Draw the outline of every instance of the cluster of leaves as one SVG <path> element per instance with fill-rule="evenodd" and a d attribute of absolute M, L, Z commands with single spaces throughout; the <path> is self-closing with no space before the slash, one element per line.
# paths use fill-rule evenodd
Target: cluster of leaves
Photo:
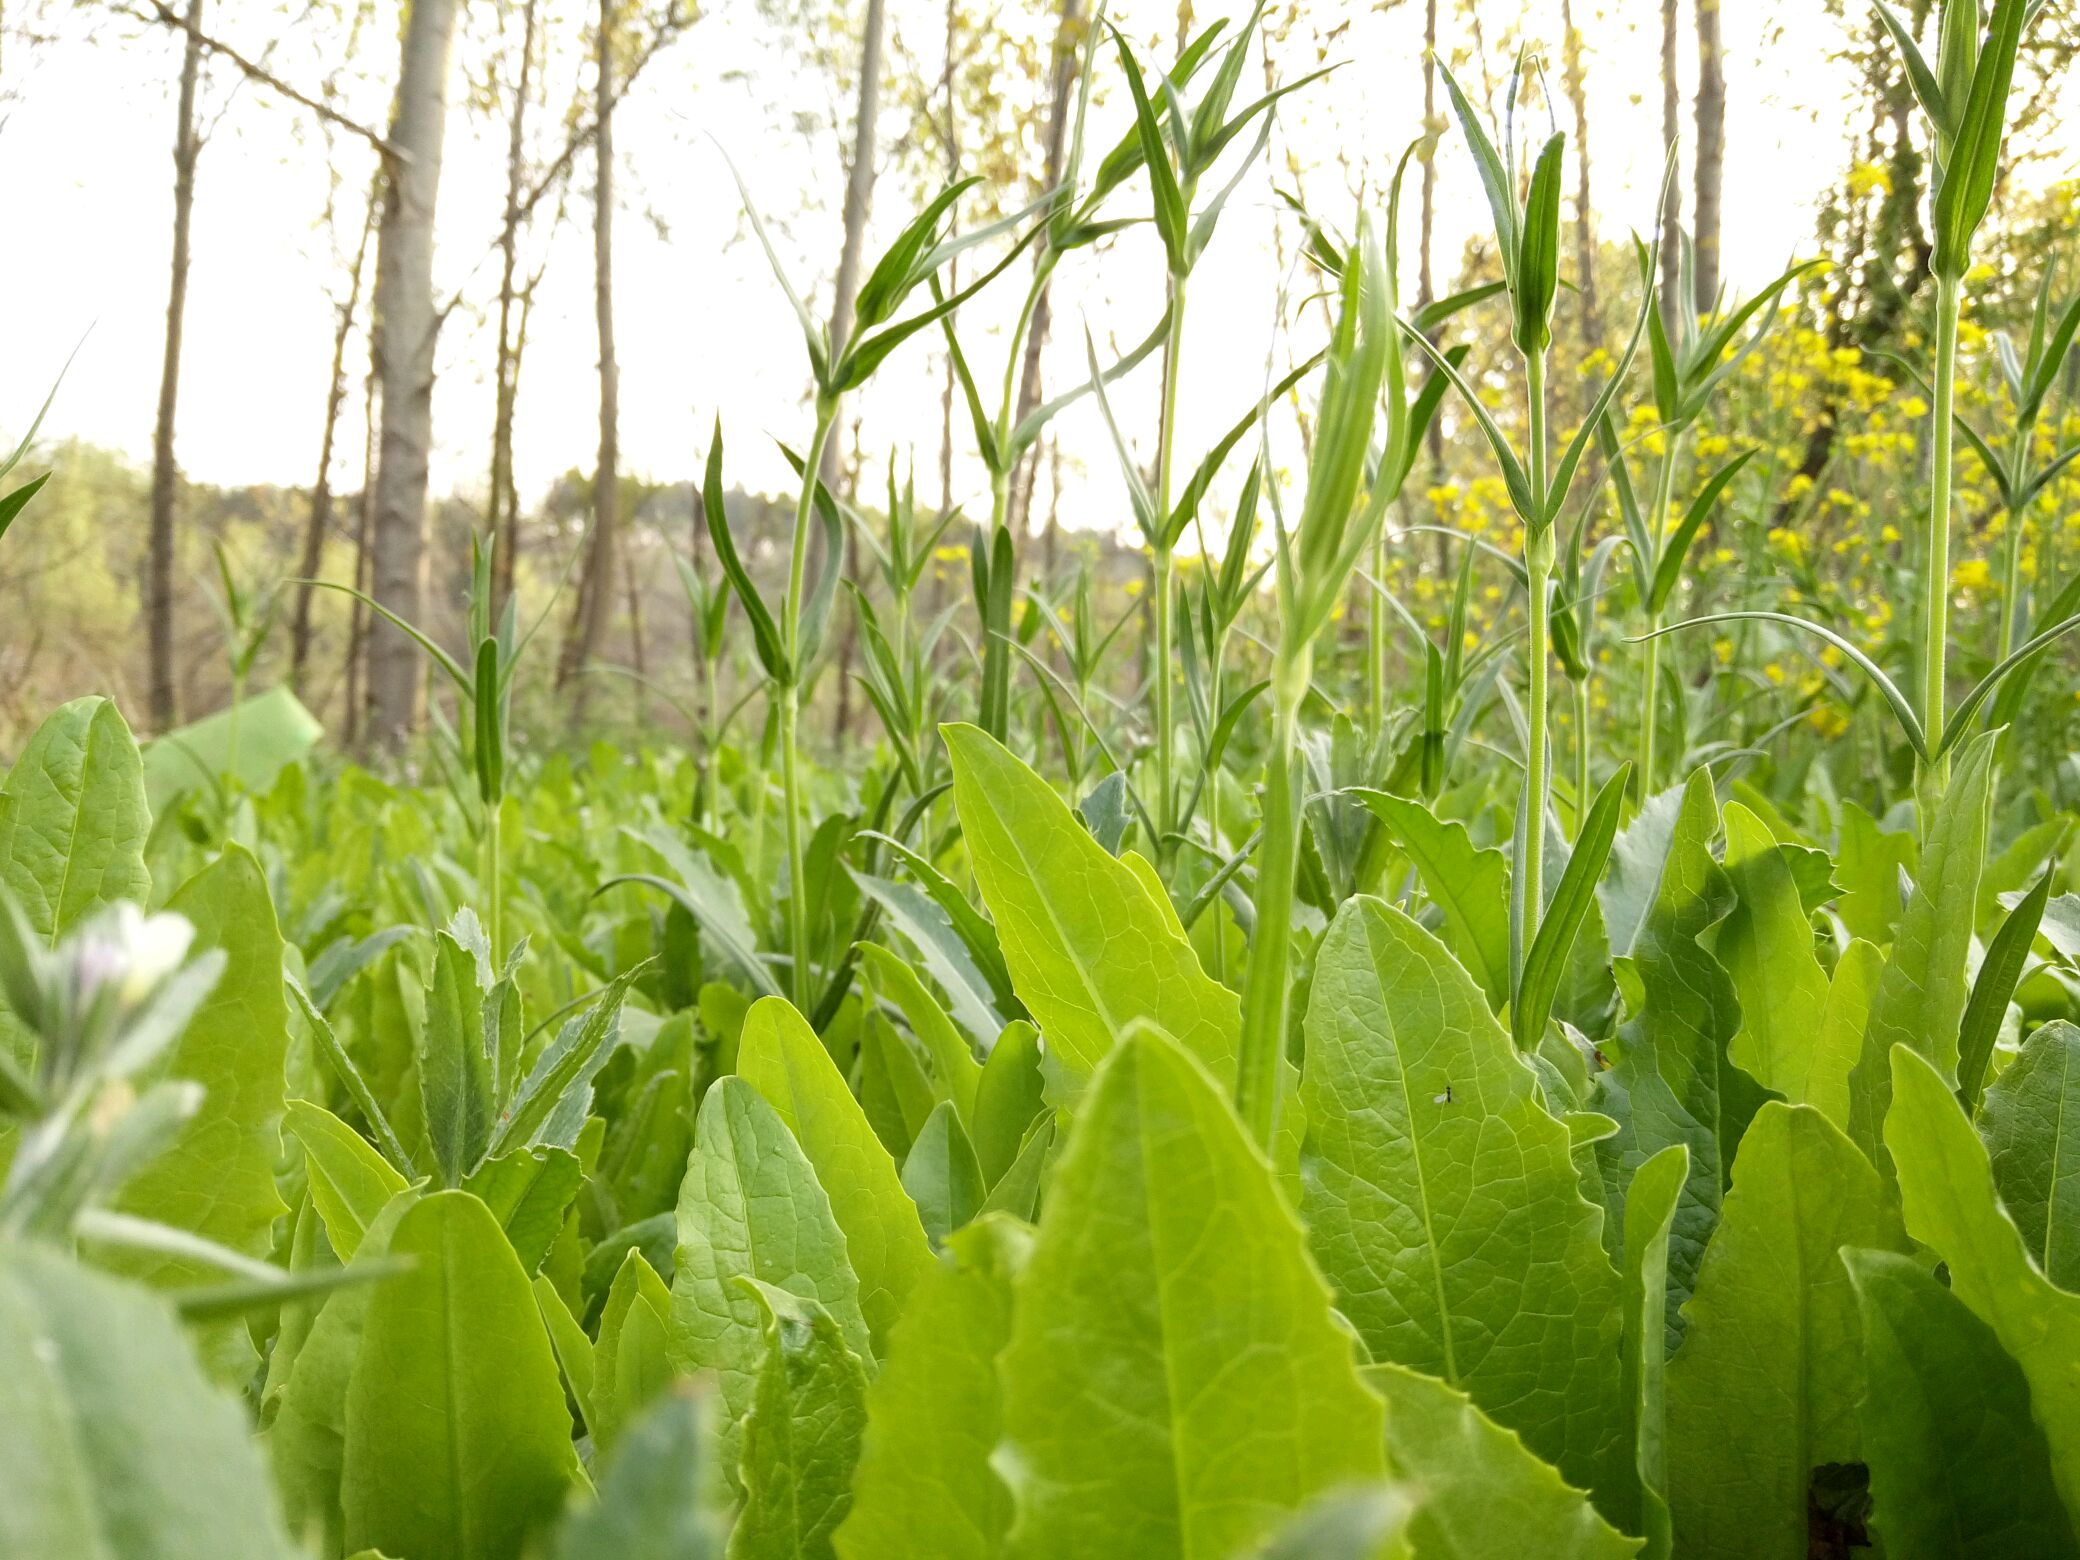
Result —
<path fill-rule="evenodd" d="M 419 634 L 455 707 L 422 786 L 304 756 L 269 724 L 140 752 L 113 704 L 86 698 L 51 713 L 0 787 L 0 1397 L 0 1554 L 425 1560 L 632 1556 L 1466 1560 L 1508 1556 L 2080 1555 L 2080 1212 L 2065 1135 L 2080 1106 L 2080 831 L 2043 784 L 2001 791 L 2002 715 L 2072 617 L 2054 601 L 1944 720 L 1847 633 L 1777 604 L 1687 619 L 1819 640 L 1939 779 L 1828 757 L 1797 710 L 1789 756 L 1685 741 L 1663 789 L 1652 743 L 1602 775 L 1580 718 L 1573 785 L 1551 779 L 1546 643 L 1588 710 L 1605 562 L 1624 547 L 1649 647 L 1717 505 L 1761 461 L 1708 443 L 1715 396 L 1763 369 L 1781 280 L 1747 305 L 1660 317 L 1642 245 L 1637 324 L 1549 469 L 1545 377 L 1558 284 L 1558 136 L 1527 179 L 1449 84 L 1494 213 L 1505 280 L 1402 319 L 1387 245 L 1310 230 L 1308 257 L 1335 286 L 1330 342 L 1248 411 L 1173 494 L 1171 406 L 1187 282 L 1239 173 L 1195 214 L 1198 185 L 1278 95 L 1231 110 L 1255 22 L 1196 38 L 1153 87 L 1116 34 L 1136 124 L 1106 160 L 1000 226 L 949 237 L 959 187 L 926 207 L 869 275 L 849 341 L 799 310 L 818 396 L 784 592 L 764 596 L 734 542 L 714 439 L 704 496 L 723 582 L 684 571 L 709 684 L 699 754 L 649 747 L 529 755 L 507 730 L 523 637 L 476 556 L 466 658 Z M 1150 634 L 1103 622 L 1092 573 L 1017 605 L 1002 487 L 1034 424 L 989 416 L 958 365 L 999 504 L 975 564 L 971 688 L 934 674 L 953 615 L 916 619 L 950 516 L 926 517 L 892 475 L 879 525 L 815 475 L 841 394 L 1044 236 L 1037 273 L 1111 229 L 1097 203 L 1147 175 L 1170 305 L 1156 335 L 1085 385 L 1108 421 L 1154 566 Z M 1448 390 L 1472 412 L 1523 534 L 1516 553 L 1464 537 L 1449 611 L 1432 622 L 1363 570 Z M 1969 242 L 2023 0 L 2001 0 L 1985 53 L 1976 5 L 1953 0 L 1924 97 Z M 880 744 L 819 768 L 796 724 L 826 656 L 847 524 L 868 541 L 878 581 L 852 582 Z M 1253 465 L 1224 548 L 1177 581 L 1173 556 L 1232 451 L 1320 365 L 1306 492 L 1288 529 L 1280 474 Z M 1969 434 L 2013 510 L 2066 468 L 2033 441 L 2074 332 L 2045 289 L 2004 380 L 2027 420 L 2010 459 Z M 1526 372 L 1525 455 L 1439 328 L 1496 295 Z M 1167 344 L 1154 489 L 1106 403 L 1106 384 Z M 1528 600 L 1524 701 L 1507 678 L 1515 646 L 1476 634 L 1476 571 L 1499 558 Z M 735 608 L 763 679 L 765 730 L 733 740 L 715 690 Z M 1427 671 L 1419 708 L 1389 709 L 1382 640 L 1411 628 Z M 1558 535 L 1593 448 L 1622 529 Z M 957 250 L 1023 228 L 1001 264 L 949 297 L 937 273 Z M 1106 710 L 1107 663 L 1138 642 L 1149 680 Z M 1668 529 L 1685 439 L 1717 467 Z M 1641 340 L 1654 370 L 1643 426 L 1616 405 Z M 225 574 L 235 656 L 267 614 Z M 1363 680 L 1339 625 L 1352 588 L 1367 593 Z M 1642 507 L 1630 469 L 1651 437 L 1656 497 Z M 1268 644 L 1244 627 L 1275 593 Z M 1407 349 L 1434 368 L 1409 395 Z"/>

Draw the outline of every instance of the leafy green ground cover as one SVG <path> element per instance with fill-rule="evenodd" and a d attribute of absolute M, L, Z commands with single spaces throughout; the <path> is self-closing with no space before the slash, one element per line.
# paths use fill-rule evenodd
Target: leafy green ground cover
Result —
<path fill-rule="evenodd" d="M 508 716 L 528 641 L 479 560 L 467 655 L 423 639 L 446 703 L 417 781 L 313 752 L 299 706 L 273 694 L 142 755 L 113 703 L 86 697 L 50 714 L 0 787 L 0 1556 L 1079 1560 L 2080 1555 L 2080 1177 L 2064 1111 L 2080 1107 L 2080 839 L 2010 726 L 2066 616 L 2008 610 L 1985 678 L 1949 708 L 1946 497 L 1909 691 L 1826 623 L 1774 609 L 1700 616 L 1817 640 L 1891 765 L 1835 758 L 1802 710 L 1794 757 L 1659 749 L 1660 636 L 1720 479 L 1672 526 L 1666 472 L 1642 508 L 1613 410 L 1638 360 L 1669 452 L 1772 321 L 1769 301 L 1663 320 L 1645 245 L 1633 338 L 1556 454 L 1546 437 L 1544 372 L 1557 279 L 1558 138 L 1524 178 L 1453 88 L 1462 131 L 1493 204 L 1503 282 L 1412 318 L 1397 298 L 1392 219 L 1313 242 L 1333 331 L 1300 375 L 1315 407 L 1304 473 L 1249 472 L 1229 545 L 1181 571 L 1173 554 L 1261 407 L 1181 485 L 1127 463 L 1155 594 L 1126 639 L 1078 600 L 1017 605 L 1002 506 L 975 554 L 975 678 L 944 680 L 911 602 L 939 533 L 893 492 L 856 605 L 879 740 L 832 763 L 801 723 L 831 626 L 844 509 L 806 474 L 786 588 L 770 602 L 733 551 L 715 441 L 707 513 L 725 577 L 688 576 L 711 660 L 733 623 L 749 631 L 768 718 L 676 749 L 527 752 Z M 1380 641 L 1402 627 L 1370 567 L 1426 426 L 1451 396 L 1483 426 L 1515 516 L 1525 641 L 1468 645 L 1465 583 L 1420 690 L 1391 689 Z M 1223 198 L 1197 189 L 1267 110 L 1234 104 L 1249 27 L 1209 32 L 1153 90 L 1119 41 L 1135 131 L 1029 220 L 1053 257 L 1092 239 L 1106 197 L 1145 173 L 1169 271 L 1169 343 Z M 1891 20 L 1945 158 L 1933 266 L 1953 312 L 1998 159 L 2008 70 L 2032 5 L 1946 6 L 1933 65 Z M 914 299 L 955 251 L 949 200 L 926 211 L 874 270 L 848 343 L 802 312 L 818 392 L 807 474 L 845 396 L 946 305 Z M 1584 686 L 1621 609 L 1649 711 L 1633 762 L 1559 742 L 1551 669 Z M 1437 332 L 1460 311 L 1507 305 L 1529 418 L 1523 450 Z M 2013 382 L 2041 404 L 2080 322 L 2046 291 Z M 1098 701 L 1106 657 L 1133 642 L 1155 672 L 1146 700 Z M 1622 528 L 1590 547 L 1571 514 L 1592 463 Z M 969 388 L 978 436 L 1007 474 L 1021 438 Z M 1622 549 L 1634 588 L 1601 609 L 1595 578 Z M 1939 377 L 1935 459 L 1947 473 L 1953 421 Z"/>

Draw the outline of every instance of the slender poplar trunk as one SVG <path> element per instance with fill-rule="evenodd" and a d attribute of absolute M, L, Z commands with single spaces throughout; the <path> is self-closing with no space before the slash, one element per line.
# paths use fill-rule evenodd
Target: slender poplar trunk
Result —
<path fill-rule="evenodd" d="M 378 191 L 372 187 L 350 273 L 348 297 L 338 306 L 320 451 L 299 571 L 303 581 L 315 580 L 322 570 L 324 544 L 332 524 L 333 498 L 331 476 L 338 425 L 347 392 L 345 352 L 359 308 L 366 258 L 374 228 Z M 315 587 L 308 583 L 297 585 L 291 621 L 291 681 L 299 690 L 303 687 L 312 635 L 311 615 Z"/>
<path fill-rule="evenodd" d="M 1564 62 L 1564 85 L 1575 124 L 1575 146 L 1578 163 L 1575 222 L 1577 282 L 1580 326 L 1585 354 L 1602 348 L 1604 335 L 1597 285 L 1594 210 L 1591 194 L 1591 156 L 1583 37 L 1572 17 L 1572 0 L 1562 0 L 1562 16 L 1565 39 Z M 1583 382 L 1584 397 L 1593 401 L 1596 384 L 1592 378 Z"/>
<path fill-rule="evenodd" d="M 154 727 L 163 732 L 177 721 L 173 634 L 175 511 L 178 478 L 174 445 L 185 306 L 191 257 L 190 240 L 196 166 L 202 144 L 196 126 L 196 101 L 202 52 L 201 31 L 203 0 L 189 0 L 185 15 L 185 34 L 174 149 L 174 225 L 163 361 L 156 417 L 145 599 L 150 681 L 150 714 Z"/>
<path fill-rule="evenodd" d="M 1054 190 L 1062 181 L 1066 164 L 1068 130 L 1072 114 L 1083 0 L 1063 0 L 1055 51 L 1049 115 L 1042 176 L 1042 191 Z M 1025 343 L 1014 428 L 1039 406 L 1043 393 L 1042 356 L 1051 326 L 1051 277 L 1040 286 Z M 1007 521 L 1017 531 L 1025 528 L 1037 475 L 1037 453 L 1029 451 L 1013 476 L 1011 503 Z"/>
<path fill-rule="evenodd" d="M 434 223 L 446 126 L 447 80 L 458 9 L 457 0 L 413 0 L 404 30 L 399 81 L 389 140 L 403 154 L 390 172 L 379 238 L 376 287 L 376 356 L 381 383 L 381 428 L 371 551 L 374 596 L 408 622 L 419 618 L 423 599 L 435 343 L 440 321 L 433 294 Z M 373 740 L 393 749 L 403 745 L 416 723 L 420 677 L 419 650 L 405 634 L 381 622 L 372 624 L 367 677 L 369 732 Z"/>
<path fill-rule="evenodd" d="M 501 609 L 514 588 L 518 543 L 518 507 L 513 476 L 513 436 L 519 361 L 516 325 L 518 234 L 521 226 L 525 178 L 524 132 L 531 92 L 538 0 L 525 0 L 522 23 L 522 52 L 509 123 L 506 196 L 500 240 L 501 265 L 495 369 L 496 400 L 488 513 L 489 530 L 497 540 L 494 574 L 494 614 Z"/>
<path fill-rule="evenodd" d="M 1720 0 L 1694 0 L 1699 73 L 1695 105 L 1696 157 L 1694 192 L 1695 306 L 1701 315 L 1711 310 L 1718 295 L 1720 273 L 1726 91 L 1722 46 Z"/>
<path fill-rule="evenodd" d="M 1678 57 L 1679 32 L 1677 0 L 1662 0 L 1662 43 L 1661 60 L 1663 95 L 1662 127 L 1664 148 L 1674 146 L 1679 136 L 1680 96 Z M 1664 198 L 1661 222 L 1661 306 L 1664 320 L 1672 326 L 1678 307 L 1681 265 L 1677 231 L 1681 222 L 1681 200 L 1677 181 L 1669 180 Z"/>
<path fill-rule="evenodd" d="M 581 675 L 603 642 L 613 590 L 619 513 L 618 454 L 618 364 L 615 345 L 612 280 L 613 148 L 612 0 L 600 0 L 596 41 L 595 311 L 599 351 L 599 443 L 593 491 L 593 521 L 586 566 L 558 681 L 579 677 L 572 704 L 574 720 L 583 722 L 590 687 Z"/>

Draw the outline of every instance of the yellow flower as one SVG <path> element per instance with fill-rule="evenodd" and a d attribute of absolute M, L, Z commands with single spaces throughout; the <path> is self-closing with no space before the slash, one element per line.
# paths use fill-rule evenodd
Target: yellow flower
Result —
<path fill-rule="evenodd" d="M 1953 570 L 1953 584 L 1957 590 L 1974 593 L 1988 589 L 1992 582 L 1990 567 L 1984 559 L 1975 558 L 1959 563 Z"/>

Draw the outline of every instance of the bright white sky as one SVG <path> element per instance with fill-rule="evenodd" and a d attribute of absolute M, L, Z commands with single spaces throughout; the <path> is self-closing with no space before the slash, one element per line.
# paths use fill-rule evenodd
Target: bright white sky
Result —
<path fill-rule="evenodd" d="M 669 478 L 692 474 L 718 407 L 730 436 L 732 480 L 778 488 L 784 473 L 769 437 L 803 438 L 805 367 L 792 317 L 737 217 L 735 195 L 708 133 L 726 143 L 795 249 L 797 285 L 818 281 L 838 242 L 839 172 L 831 139 L 805 137 L 772 103 L 811 78 L 747 0 L 723 0 L 643 80 L 618 122 L 624 204 L 616 234 L 623 460 L 630 470 Z M 0 398 L 0 429 L 19 430 L 80 334 L 92 328 L 46 428 L 148 456 L 163 336 L 177 37 L 81 9 L 54 21 L 63 39 L 36 51 L 10 46 L 0 87 L 16 97 L 0 135 L 0 187 L 21 219 L 0 257 L 10 351 Z M 178 448 L 184 470 L 202 481 L 308 484 L 315 464 L 338 264 L 321 221 L 327 165 L 310 116 L 215 66 L 206 105 L 222 115 L 201 162 Z M 1843 170 L 1843 101 L 1825 58 L 1833 33 L 1814 0 L 1756 0 L 1725 8 L 1729 87 L 1725 265 L 1736 288 L 1765 280 L 1809 243 L 1815 196 Z M 439 285 L 466 295 L 443 337 L 436 407 L 435 487 L 480 494 L 488 459 L 495 233 L 503 194 L 503 126 L 454 114 L 440 204 Z M 1352 11 L 1330 55 L 1351 62 L 1284 115 L 1282 132 L 1310 167 L 1309 198 L 1334 219 L 1350 218 L 1336 153 L 1366 158 L 1376 180 L 1420 128 L 1420 3 Z M 591 466 L 597 433 L 589 170 L 574 184 L 570 221 L 553 239 L 525 363 L 517 460 L 526 501 L 564 469 Z M 1238 195 L 1192 295 L 1183 447 L 1232 420 L 1263 382 L 1277 273 L 1272 228 L 1284 218 L 1260 169 Z M 1590 43 L 1591 133 L 1602 231 L 1651 228 L 1659 168 L 1658 5 L 1651 0 L 1576 0 Z M 1081 321 L 1123 343 L 1140 339 L 1159 309 L 1153 239 L 1131 236 L 1105 257 L 1076 256 L 1058 289 L 1051 386 L 1082 376 Z M 914 444 L 922 490 L 936 494 L 940 368 L 937 340 L 923 337 L 895 358 L 865 406 L 868 451 Z M 1447 281 L 1467 236 L 1487 217 L 1456 132 L 1443 148 L 1438 266 Z M 1476 0 L 1490 58 L 1499 68 L 1509 31 L 1558 42 L 1558 0 Z M 209 29 L 257 54 L 284 26 L 279 5 L 225 0 L 210 7 Z M 1102 429 L 1089 417 L 1064 424 L 1064 445 L 1085 455 L 1096 511 L 1119 501 Z M 937 62 L 940 6 L 892 0 L 895 32 L 912 56 Z M 283 76 L 313 85 L 323 67 L 309 32 L 286 39 L 272 58 Z M 875 231 L 892 232 L 914 191 L 902 174 L 881 182 Z M 978 317 L 969 351 L 985 381 L 1000 373 L 1001 352 Z M 1153 391 L 1129 385 L 1115 398 L 1122 420 L 1141 427 Z M 336 480 L 358 486 L 360 431 L 350 417 Z M 1173 25 L 1167 4 L 1128 11 L 1143 36 Z M 373 69 L 395 70 L 395 45 L 382 36 L 367 51 Z M 1102 110 L 1100 143 L 1119 129 L 1123 92 Z M 357 88 L 375 119 L 388 89 L 374 79 Z M 346 250 L 358 231 L 358 189 L 348 188 Z M 962 461 L 955 486 L 972 494 L 981 473 Z M 1447 53 L 1472 46 L 1463 22 L 1447 34 Z M 492 6 L 477 4 L 468 26 L 492 28 Z M 457 53 L 482 58 L 481 36 Z M 1311 40 L 1290 65 L 1312 63 Z"/>

